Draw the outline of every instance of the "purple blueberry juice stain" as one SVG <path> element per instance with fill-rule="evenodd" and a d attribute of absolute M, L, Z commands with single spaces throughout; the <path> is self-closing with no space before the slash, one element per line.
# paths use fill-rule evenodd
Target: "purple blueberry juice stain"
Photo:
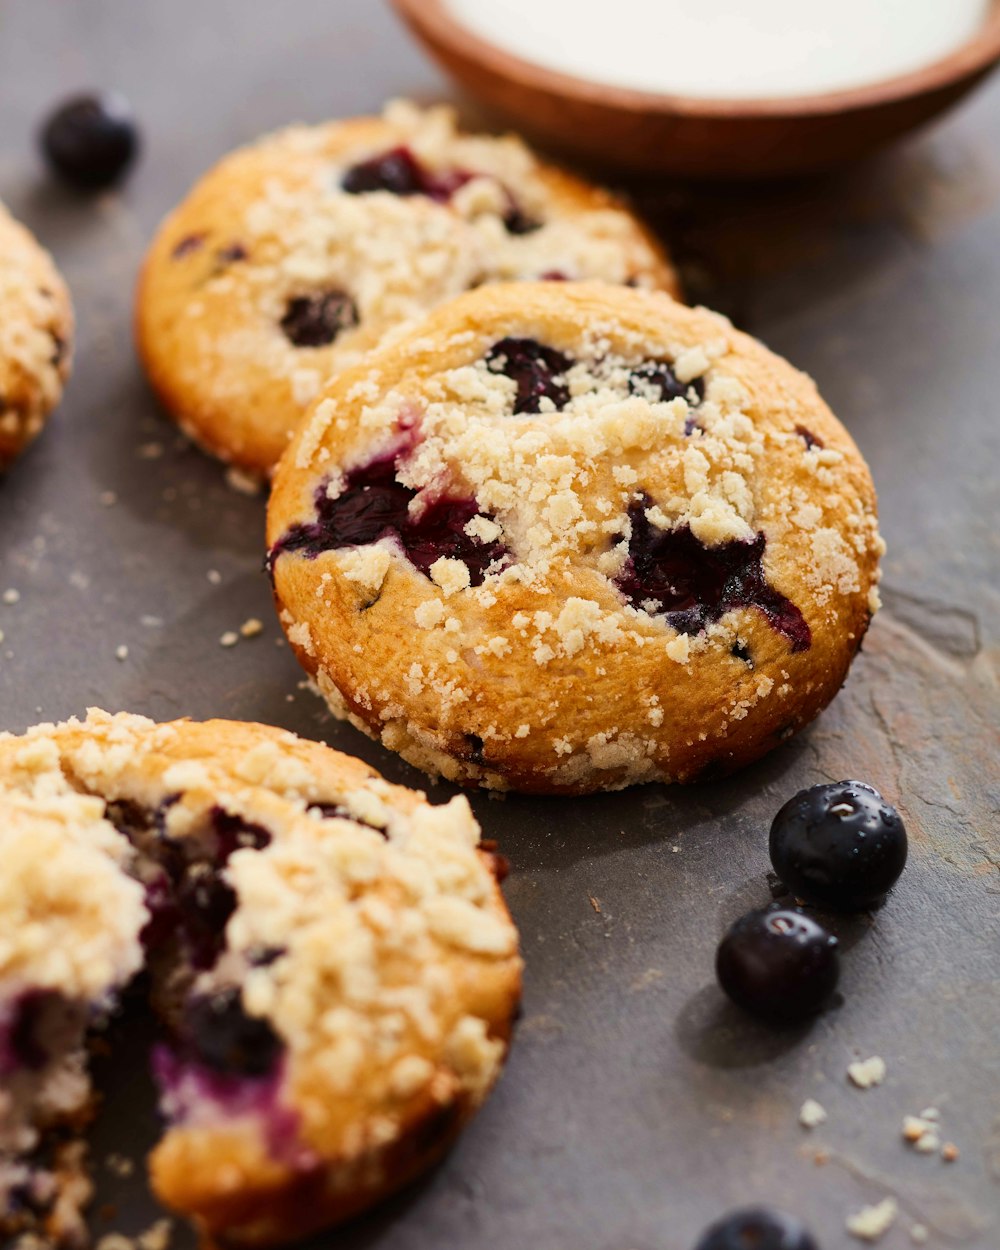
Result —
<path fill-rule="evenodd" d="M 171 253 L 171 259 L 179 259 L 194 253 L 199 250 L 203 246 L 206 236 L 202 233 L 188 234 L 180 240 L 175 245 Z"/>
<path fill-rule="evenodd" d="M 280 322 L 281 330 L 292 345 L 299 348 L 315 348 L 331 344 L 345 331 L 356 327 L 359 322 L 358 310 L 354 302 L 346 292 L 338 289 L 312 295 L 290 298 Z"/>
<path fill-rule="evenodd" d="M 509 337 L 500 340 L 491 347 L 485 358 L 488 369 L 492 372 L 509 378 L 516 383 L 516 392 L 513 410 L 515 415 L 540 413 L 543 399 L 549 399 L 557 412 L 563 410 L 570 399 L 569 389 L 565 382 L 565 374 L 573 365 L 568 356 L 533 339 Z"/>
<path fill-rule="evenodd" d="M 761 566 L 767 539 L 762 531 L 749 540 L 730 540 L 713 547 L 705 547 L 685 524 L 672 530 L 659 530 L 645 516 L 650 500 L 644 496 L 628 508 L 632 530 L 625 565 L 615 583 L 633 607 L 656 604 L 653 610 L 681 634 L 696 635 L 727 612 L 737 608 L 755 608 L 763 613 L 773 628 L 789 640 L 793 652 L 807 650 L 811 644 L 811 631 L 799 608 L 767 583 Z"/>
<path fill-rule="evenodd" d="M 270 565 L 282 553 L 297 552 L 311 559 L 325 551 L 371 544 L 388 537 L 398 540 L 410 562 L 426 575 L 440 557 L 460 560 L 468 567 L 471 585 L 481 585 L 490 569 L 506 560 L 509 553 L 501 541 L 481 542 L 465 533 L 465 525 L 481 512 L 474 499 L 443 496 L 432 500 L 415 516 L 409 506 L 418 493 L 396 480 L 395 456 L 380 458 L 348 474 L 344 490 L 333 500 L 327 494 L 328 479 L 321 482 L 315 493 L 316 521 L 293 525 L 270 551 Z"/>

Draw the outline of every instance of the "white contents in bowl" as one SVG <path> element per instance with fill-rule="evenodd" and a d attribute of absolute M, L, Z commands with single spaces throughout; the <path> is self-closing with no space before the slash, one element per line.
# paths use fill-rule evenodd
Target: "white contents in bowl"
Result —
<path fill-rule="evenodd" d="M 468 29 L 496 46 L 536 64 L 593 82 L 651 92 L 720 99 L 746 99 L 811 95 L 866 85 L 917 70 L 951 53 L 979 31 L 990 9 L 990 0 L 446 0 L 452 12 Z"/>

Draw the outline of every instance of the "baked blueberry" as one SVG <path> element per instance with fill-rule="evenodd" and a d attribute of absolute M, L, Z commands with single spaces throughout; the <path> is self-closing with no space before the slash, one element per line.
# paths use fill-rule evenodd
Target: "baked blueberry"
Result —
<path fill-rule="evenodd" d="M 271 561 L 282 552 L 298 551 L 311 558 L 326 550 L 371 544 L 389 536 L 397 538 L 410 561 L 427 576 L 432 565 L 442 557 L 461 560 L 469 568 L 471 585 L 481 585 L 489 567 L 503 561 L 508 553 L 499 538 L 486 543 L 466 533 L 466 525 L 481 512 L 473 498 L 436 497 L 414 516 L 409 508 L 417 493 L 397 480 L 394 456 L 373 461 L 349 474 L 344 491 L 334 499 L 328 498 L 325 481 L 315 493 L 317 521 L 294 525 L 272 549 Z"/>
<path fill-rule="evenodd" d="M 799 909 L 777 905 L 749 913 L 734 923 L 724 936 L 717 950 L 716 971 L 719 984 L 731 1000 L 749 1013 L 766 1021 L 791 1023 L 804 1020 L 820 1011 L 830 998 L 839 980 L 838 940 Z"/>
<path fill-rule="evenodd" d="M 723 1217 L 707 1229 L 697 1243 L 695 1250 L 818 1250 L 817 1243 L 802 1223 L 794 1217 L 772 1208 L 752 1207 L 735 1211 Z"/>
<path fill-rule="evenodd" d="M 314 295 L 296 297 L 288 300 L 285 312 L 280 321 L 281 330 L 295 347 L 310 348 L 325 346 L 335 341 L 343 331 L 358 326 L 358 312 L 353 300 L 345 292 L 337 290 Z"/>
<path fill-rule="evenodd" d="M 139 145 L 138 131 L 128 103 L 117 93 L 101 93 L 77 96 L 65 102 L 46 120 L 41 137 L 44 154 L 52 169 L 66 181 L 80 188 L 94 190 L 106 188 L 119 181 L 135 158 Z"/>
<path fill-rule="evenodd" d="M 569 401 L 570 396 L 564 377 L 572 363 L 566 355 L 533 339 L 509 337 L 496 342 L 486 356 L 487 365 L 491 372 L 502 374 L 516 382 L 517 390 L 513 408 L 514 414 L 540 413 L 542 399 L 549 399 L 557 411 L 561 411 Z"/>
<path fill-rule="evenodd" d="M 889 891 L 901 875 L 907 859 L 907 834 L 899 813 L 869 784 L 847 780 L 835 783 L 817 785 L 798 793 L 778 811 L 771 826 L 769 848 L 773 868 L 793 895 L 807 903 L 839 910 L 857 910 L 873 905 Z"/>
<path fill-rule="evenodd" d="M 767 539 L 762 531 L 749 541 L 733 539 L 709 548 L 703 545 L 686 525 L 663 531 L 651 523 L 646 515 L 651 501 L 644 495 L 627 510 L 631 526 L 627 561 L 615 582 L 631 604 L 664 615 L 670 625 L 683 634 L 697 634 L 729 610 L 754 607 L 763 613 L 773 628 L 789 640 L 793 653 L 810 648 L 812 632 L 798 607 L 768 584 L 761 566 Z"/>
<path fill-rule="evenodd" d="M 704 397 L 704 380 L 697 378 L 688 383 L 683 383 L 678 380 L 670 363 L 663 361 L 649 361 L 633 369 L 629 376 L 629 391 L 634 394 L 641 394 L 660 402 L 669 401 L 676 398 L 688 399 L 692 391 L 698 404 Z"/>
<path fill-rule="evenodd" d="M 232 986 L 212 993 L 193 995 L 185 1005 L 183 1028 L 186 1037 L 199 1061 L 206 1066 L 222 1073 L 249 1076 L 265 1076 L 271 1072 L 284 1046 L 266 1019 L 249 1015 L 244 1011 L 239 987 Z"/>
<path fill-rule="evenodd" d="M 458 169 L 432 171 L 422 164 L 406 146 L 400 146 L 353 166 L 346 171 L 341 182 L 342 189 L 351 194 L 360 194 L 383 191 L 400 196 L 423 195 L 442 203 L 447 202 L 456 191 L 475 176 L 469 171 Z"/>

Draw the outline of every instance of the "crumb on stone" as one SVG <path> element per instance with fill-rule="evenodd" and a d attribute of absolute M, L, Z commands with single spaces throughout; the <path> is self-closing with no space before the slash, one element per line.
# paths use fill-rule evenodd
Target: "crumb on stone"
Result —
<path fill-rule="evenodd" d="M 219 642 L 222 647 L 227 648 L 235 647 L 239 640 L 239 636 L 237 632 L 230 630 L 223 633 L 220 637 Z"/>
<path fill-rule="evenodd" d="M 885 1234 L 895 1221 L 898 1213 L 898 1204 L 892 1196 L 885 1198 L 877 1204 L 865 1207 L 854 1215 L 849 1216 L 846 1222 L 847 1231 L 853 1236 L 861 1240 L 875 1242 Z"/>
<path fill-rule="evenodd" d="M 847 1069 L 847 1074 L 850 1080 L 857 1088 L 865 1090 L 881 1084 L 885 1078 L 887 1070 L 885 1061 L 879 1056 L 874 1056 L 868 1059 L 851 1063 Z"/>
<path fill-rule="evenodd" d="M 826 1121 L 828 1117 L 825 1108 L 817 1101 L 810 1098 L 803 1103 L 799 1112 L 799 1124 L 808 1129 L 813 1129 Z"/>

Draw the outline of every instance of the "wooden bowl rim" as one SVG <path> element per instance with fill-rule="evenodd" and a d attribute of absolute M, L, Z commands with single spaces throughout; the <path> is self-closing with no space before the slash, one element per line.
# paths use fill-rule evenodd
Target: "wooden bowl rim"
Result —
<path fill-rule="evenodd" d="M 391 0 L 401 16 L 432 44 L 444 46 L 455 56 L 478 63 L 503 78 L 533 89 L 593 106 L 634 114 L 729 120 L 821 117 L 834 113 L 858 112 L 924 95 L 959 83 L 1000 59 L 1000 0 L 994 0 L 982 28 L 969 40 L 945 56 L 917 70 L 857 87 L 802 96 L 725 99 L 658 93 L 600 83 L 552 70 L 502 49 L 473 32 L 451 13 L 445 0 Z"/>

